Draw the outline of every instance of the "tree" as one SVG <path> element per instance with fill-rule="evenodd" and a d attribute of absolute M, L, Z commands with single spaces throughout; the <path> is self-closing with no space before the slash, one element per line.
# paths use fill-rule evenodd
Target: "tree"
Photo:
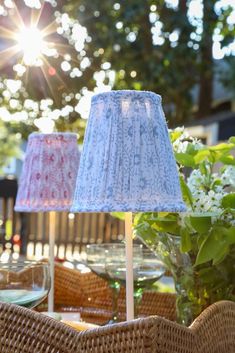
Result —
<path fill-rule="evenodd" d="M 227 69 L 220 72 L 221 80 L 225 87 L 231 92 L 233 99 L 235 99 L 235 56 L 230 57 L 226 58 Z"/>
<path fill-rule="evenodd" d="M 214 68 L 214 62 L 212 52 L 215 36 L 222 46 L 227 46 L 233 41 L 235 30 L 231 15 L 232 7 L 226 7 L 218 0 L 197 0 L 198 7 L 197 11 L 193 10 L 196 0 L 151 0 L 111 0 L 107 1 L 91 0 L 50 0 L 29 2 L 25 0 L 14 1 L 26 26 L 30 26 L 30 18 L 38 18 L 38 27 L 46 33 L 44 47 L 42 51 L 43 65 L 39 66 L 33 62 L 25 64 L 22 50 L 8 58 L 8 50 L 1 52 L 0 59 L 0 73 L 7 78 L 16 78 L 23 81 L 28 98 L 35 102 L 40 102 L 44 99 L 52 99 L 51 111 L 56 111 L 54 122 L 58 130 L 72 130 L 78 132 L 82 141 L 85 123 L 81 117 L 84 112 L 84 98 L 95 92 L 112 88 L 116 89 L 138 89 L 154 91 L 162 95 L 164 107 L 169 125 L 173 126 L 184 123 L 193 117 L 193 111 L 198 107 L 198 118 L 209 114 L 212 103 Z M 5 50 L 15 37 L 17 29 L 16 24 L 17 10 L 9 8 L 13 1 L 3 2 L 0 9 L 0 36 L 6 38 L 0 42 Z M 192 91 L 198 84 L 199 94 L 196 102 L 192 97 Z M 30 9 L 26 4 L 39 4 L 41 9 Z M 3 97 L 5 108 L 10 102 L 7 97 Z M 9 30 L 15 35 L 9 39 Z M 23 39 L 23 46 L 29 42 Z M 28 117 L 34 124 L 34 118 Z M 41 118 L 36 114 L 35 119 Z M 5 10 L 5 17 L 1 12 Z"/>
<path fill-rule="evenodd" d="M 10 133 L 8 128 L 7 123 L 4 122 L 0 120 L 0 142 L 1 140 L 0 149 L 0 176 L 4 175 L 3 169 L 11 159 L 13 157 L 19 157 L 20 155 L 20 149 L 19 147 L 20 143 L 20 139 L 18 135 L 14 133 Z"/>
<path fill-rule="evenodd" d="M 214 64 L 212 53 L 213 37 L 216 31 L 222 36 L 221 43 L 226 46 L 233 40 L 234 26 L 229 25 L 227 21 L 232 11 L 231 7 L 216 6 L 220 3 L 215 0 L 203 0 L 201 8 L 201 17 L 194 13 L 189 14 L 189 7 L 194 4 L 192 0 L 180 0 L 178 6 L 169 1 L 139 0 L 120 1 L 114 0 L 100 2 L 99 0 L 81 0 L 79 1 L 70 1 L 66 8 L 69 13 L 77 16 L 81 24 L 87 28 L 88 34 L 92 37 L 91 42 L 86 44 L 85 51 L 91 62 L 91 71 L 95 72 L 109 63 L 116 74 L 114 85 L 114 89 L 135 89 L 152 90 L 161 94 L 164 98 L 165 108 L 170 125 L 176 125 L 185 121 L 192 117 L 192 88 L 199 84 L 199 94 L 196 104 L 198 108 L 198 116 L 202 117 L 209 114 L 212 103 Z M 89 76 L 87 82 L 89 85 Z"/>
<path fill-rule="evenodd" d="M 87 67 L 82 66 L 84 41 L 86 40 L 86 29 L 81 27 L 77 21 L 72 19 L 66 14 L 61 12 L 61 2 L 56 5 L 55 0 L 35 1 L 6 1 L 0 4 L 0 37 L 1 41 L 0 60 L 0 120 L 7 121 L 11 130 L 21 132 L 25 139 L 29 133 L 42 127 L 42 124 L 56 127 L 60 131 L 70 130 L 78 133 L 79 139 L 82 143 L 86 121 L 81 118 L 81 110 L 79 106 L 80 101 L 83 96 L 82 90 L 86 85 L 82 78 L 78 80 Z M 78 31 L 83 32 L 83 36 L 77 42 L 76 35 Z M 78 69 L 78 63 L 83 69 Z"/>
<path fill-rule="evenodd" d="M 215 71 L 215 67 L 213 57 L 213 35 L 221 36 L 221 46 L 225 48 L 234 41 L 235 29 L 234 25 L 229 24 L 228 20 L 234 9 L 230 6 L 216 6 L 220 3 L 215 0 L 203 0 L 203 13 L 202 32 L 199 50 L 199 85 L 198 116 L 199 118 L 210 114 L 212 105 L 213 87 L 213 82 Z"/>
<path fill-rule="evenodd" d="M 90 2 L 81 0 L 79 6 L 70 4 L 66 8 L 70 13 L 74 13 L 74 5 L 77 10 L 79 22 L 87 29 L 93 40 L 85 46 L 86 54 L 92 63 L 91 68 L 97 71 L 107 63 L 111 63 L 111 68 L 116 74 L 114 85 L 114 89 L 138 89 L 155 91 L 163 96 L 165 108 L 170 124 L 177 124 L 186 120 L 192 106 L 190 92 L 196 81 L 194 75 L 185 75 L 185 70 L 193 71 L 195 64 L 195 51 L 187 47 L 187 34 L 192 27 L 188 21 L 185 8 L 183 17 L 178 15 L 183 6 L 178 10 L 166 8 L 165 2 L 141 1 L 131 0 L 118 3 L 114 0 L 101 2 L 96 0 Z M 179 34 L 173 31 L 178 27 L 174 24 L 175 20 L 185 31 Z M 162 25 L 162 30 L 157 35 L 158 29 Z M 161 17 L 168 20 L 161 22 Z M 161 40 L 161 45 L 157 44 Z"/>

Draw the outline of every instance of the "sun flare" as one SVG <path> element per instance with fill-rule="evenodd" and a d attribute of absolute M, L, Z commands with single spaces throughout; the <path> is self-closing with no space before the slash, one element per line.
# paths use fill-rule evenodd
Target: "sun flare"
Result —
<path fill-rule="evenodd" d="M 20 32 L 16 34 L 16 40 L 20 48 L 20 49 L 23 53 L 23 60 L 26 65 L 31 66 L 41 66 L 43 63 L 42 58 L 41 58 L 45 51 L 46 47 L 46 43 L 47 42 L 43 41 L 43 36 L 40 30 L 36 27 L 24 27 Z"/>
<path fill-rule="evenodd" d="M 80 66 L 80 53 L 84 52 L 84 47 L 87 36 L 88 36 L 85 27 L 81 26 L 78 21 L 72 19 L 66 14 L 62 14 L 58 11 L 54 12 L 53 8 L 50 7 L 49 0 L 43 2 L 40 8 L 17 7 L 17 2 L 12 2 L 10 7 L 5 6 L 6 15 L 0 23 L 0 71 L 10 66 L 16 74 L 16 78 L 22 79 L 27 87 L 32 77 L 40 81 L 40 85 L 45 84 L 46 90 L 50 90 L 52 96 L 55 100 L 60 96 L 56 92 L 68 87 L 66 81 L 60 74 L 64 72 L 68 76 L 72 78 L 82 76 L 82 71 L 76 66 Z M 82 66 L 86 57 L 81 62 L 81 68 L 86 68 Z M 53 87 L 54 83 L 57 85 L 57 91 Z"/>

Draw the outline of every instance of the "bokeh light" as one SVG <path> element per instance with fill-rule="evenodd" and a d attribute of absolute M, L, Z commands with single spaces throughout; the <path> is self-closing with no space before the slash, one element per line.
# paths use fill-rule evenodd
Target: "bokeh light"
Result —
<path fill-rule="evenodd" d="M 20 48 L 21 51 L 22 49 L 23 55 L 23 60 L 26 65 L 33 66 L 41 66 L 43 63 L 41 57 L 42 56 L 45 49 L 46 44 L 43 40 L 43 36 L 40 30 L 36 27 L 28 27 L 30 28 L 25 27 L 17 34 L 16 35 L 16 39 Z"/>

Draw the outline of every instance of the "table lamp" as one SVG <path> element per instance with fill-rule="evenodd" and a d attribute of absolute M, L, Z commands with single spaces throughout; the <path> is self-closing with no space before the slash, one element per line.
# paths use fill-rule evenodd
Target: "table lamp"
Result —
<path fill-rule="evenodd" d="M 120 211 L 125 212 L 126 266 L 126 296 L 127 320 L 134 319 L 133 281 L 132 234 L 132 212 L 150 212 L 157 211 L 178 212 L 186 210 L 182 199 L 176 163 L 174 157 L 166 123 L 161 104 L 161 97 L 153 92 L 137 91 L 127 91 L 112 91 L 96 95 L 92 98 L 90 114 L 85 134 L 84 144 L 77 179 L 73 203 L 71 208 L 71 212 L 109 212 Z"/>
<path fill-rule="evenodd" d="M 56 211 L 69 211 L 72 201 L 75 186 L 79 160 L 79 153 L 77 143 L 77 138 L 76 134 L 68 133 L 53 133 L 47 134 L 33 133 L 29 136 L 25 159 L 23 165 L 14 211 L 27 212 L 49 212 L 49 252 L 50 262 L 51 288 L 48 299 L 48 311 L 52 312 L 54 309 L 54 251 L 55 239 Z"/>

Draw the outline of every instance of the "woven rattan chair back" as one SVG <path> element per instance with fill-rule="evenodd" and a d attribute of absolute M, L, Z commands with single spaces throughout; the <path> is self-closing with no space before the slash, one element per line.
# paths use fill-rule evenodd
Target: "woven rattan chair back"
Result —
<path fill-rule="evenodd" d="M 55 270 L 55 303 L 57 311 L 70 309 L 72 307 L 81 312 L 83 319 L 94 323 L 101 324 L 109 320 L 112 314 L 112 295 L 111 290 L 108 286 L 106 281 L 93 273 L 81 273 L 77 270 L 67 268 L 56 263 Z M 174 321 L 176 317 L 175 302 L 175 295 L 171 293 L 159 293 L 155 291 L 145 291 L 141 303 L 139 310 L 140 316 L 158 315 Z M 123 322 L 125 319 L 125 313 L 126 309 L 125 304 L 125 292 L 124 288 L 122 288 L 119 296 L 118 305 L 120 312 L 119 317 Z"/>
<path fill-rule="evenodd" d="M 235 353 L 235 303 L 227 301 L 221 301 L 216 303 L 215 303 L 202 312 L 199 316 L 193 323 L 190 328 L 194 335 L 197 340 L 197 350 L 194 352 L 203 353 Z"/>
<path fill-rule="evenodd" d="M 167 331 L 172 331 L 171 326 L 174 328 L 175 324 L 159 317 L 151 317 L 122 323 L 85 331 L 80 333 L 65 325 L 41 314 L 12 304 L 0 303 L 0 352 L 3 353 L 146 353 L 154 353 L 161 352 L 157 349 L 162 345 L 161 340 L 161 336 L 167 336 Z M 189 333 L 186 338 L 192 348 L 192 335 Z M 166 348 L 170 346 L 167 342 Z M 182 328 L 183 333 L 186 328 Z M 191 352 L 189 350 L 183 352 Z M 172 351 L 166 350 L 170 353 Z"/>
<path fill-rule="evenodd" d="M 225 301 L 214 304 L 200 315 L 189 328 L 184 327 L 178 324 L 157 316 L 131 321 L 90 330 L 79 333 L 63 324 L 36 312 L 10 304 L 4 303 L 0 303 L 0 352 L 3 353 L 235 353 L 235 303 Z"/>

